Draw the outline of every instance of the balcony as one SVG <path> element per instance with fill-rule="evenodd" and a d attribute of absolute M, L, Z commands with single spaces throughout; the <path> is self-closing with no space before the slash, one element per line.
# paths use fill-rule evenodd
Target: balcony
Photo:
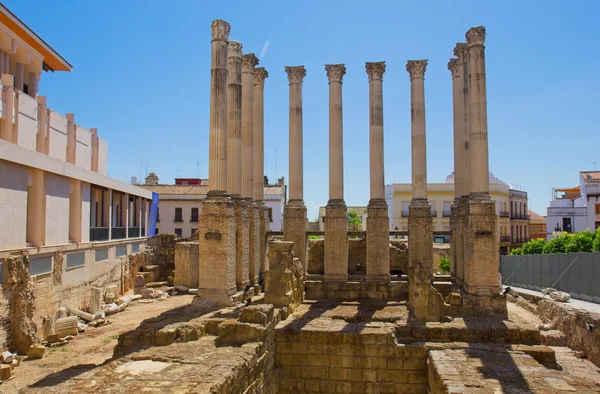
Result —
<path fill-rule="evenodd" d="M 519 245 L 529 241 L 530 240 L 524 237 L 512 237 L 511 242 L 512 245 Z"/>
<path fill-rule="evenodd" d="M 443 211 L 443 217 L 451 217 L 451 211 Z"/>
<path fill-rule="evenodd" d="M 182 216 L 175 215 L 174 220 L 174 222 L 183 222 Z"/>
<path fill-rule="evenodd" d="M 530 220 L 530 215 L 528 215 L 520 213 L 512 213 L 510 217 L 513 220 Z"/>
<path fill-rule="evenodd" d="M 500 243 L 510 243 L 511 239 L 511 237 L 506 235 L 501 235 L 500 238 Z"/>
<path fill-rule="evenodd" d="M 109 240 L 109 228 L 107 227 L 90 227 L 90 237 L 89 235 L 90 242 L 105 241 Z"/>
<path fill-rule="evenodd" d="M 116 228 L 112 228 L 112 233 L 111 235 L 113 240 L 121 239 L 125 239 L 127 234 L 127 228 L 125 227 L 114 227 Z"/>
<path fill-rule="evenodd" d="M 499 217 L 504 218 L 509 218 L 510 216 L 510 212 L 506 211 L 500 211 L 499 216 Z"/>

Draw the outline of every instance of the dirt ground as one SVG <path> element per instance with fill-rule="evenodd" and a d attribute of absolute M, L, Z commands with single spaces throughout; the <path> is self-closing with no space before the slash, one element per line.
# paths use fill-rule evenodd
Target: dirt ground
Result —
<path fill-rule="evenodd" d="M 194 297 L 193 295 L 180 295 L 171 297 L 166 300 L 147 303 L 133 302 L 125 311 L 106 317 L 110 323 L 96 328 L 88 327 L 85 332 L 81 333 L 65 346 L 54 348 L 47 348 L 45 356 L 40 360 L 23 361 L 20 366 L 13 369 L 13 376 L 8 380 L 0 384 L 0 393 L 5 394 L 17 393 L 20 389 L 36 382 L 53 373 L 78 365 L 101 364 L 112 357 L 114 347 L 117 343 L 117 337 L 122 333 L 135 329 L 143 320 L 157 316 L 166 311 L 189 305 Z"/>

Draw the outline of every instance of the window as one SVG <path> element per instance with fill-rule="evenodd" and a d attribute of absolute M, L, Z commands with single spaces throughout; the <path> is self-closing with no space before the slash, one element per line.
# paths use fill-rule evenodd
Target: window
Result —
<path fill-rule="evenodd" d="M 95 250 L 95 262 L 97 262 L 107 260 L 109 259 L 109 248 L 101 248 Z"/>
<path fill-rule="evenodd" d="M 83 266 L 85 265 L 85 252 L 80 252 L 76 253 L 72 253 L 66 254 L 66 268 L 68 269 Z"/>
<path fill-rule="evenodd" d="M 155 230 L 155 235 L 159 234 L 159 231 L 157 227 Z"/>
<path fill-rule="evenodd" d="M 177 237 L 178 238 L 182 238 L 182 229 L 180 228 L 175 228 L 175 234 Z"/>
<path fill-rule="evenodd" d="M 198 208 L 191 208 L 191 222 L 198 222 Z"/>
<path fill-rule="evenodd" d="M 127 253 L 127 249 L 126 245 L 119 245 L 115 247 L 116 251 L 116 257 L 125 256 Z"/>
<path fill-rule="evenodd" d="M 595 206 L 595 215 L 600 216 L 600 203 L 596 203 Z"/>
<path fill-rule="evenodd" d="M 596 221 L 595 224 L 595 229 L 596 229 L 600 228 L 600 221 Z"/>
<path fill-rule="evenodd" d="M 29 94 L 29 87 L 28 85 L 24 83 L 23 86 L 23 93 L 28 94 Z"/>
<path fill-rule="evenodd" d="M 44 257 L 38 257 L 30 258 L 30 263 L 29 272 L 31 276 L 46 274 L 52 272 L 52 256 L 46 256 Z"/>
<path fill-rule="evenodd" d="M 270 222 L 272 223 L 273 221 L 272 208 L 268 207 L 267 210 L 269 221 Z"/>
<path fill-rule="evenodd" d="M 175 208 L 175 216 L 174 221 L 177 222 L 183 222 L 182 215 L 182 208 Z"/>

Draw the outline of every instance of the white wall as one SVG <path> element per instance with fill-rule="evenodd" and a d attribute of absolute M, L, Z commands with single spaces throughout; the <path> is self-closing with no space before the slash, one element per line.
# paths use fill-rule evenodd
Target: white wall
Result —
<path fill-rule="evenodd" d="M 91 199 L 90 192 L 90 183 L 81 182 L 81 186 L 82 190 L 81 192 L 82 200 L 82 232 L 81 236 L 82 238 L 82 242 L 89 242 L 90 215 L 90 203 Z"/>
<path fill-rule="evenodd" d="M 98 140 L 98 173 L 104 175 L 108 175 L 108 145 L 106 141 L 100 138 Z"/>
<path fill-rule="evenodd" d="M 45 245 L 57 245 L 69 243 L 69 209 L 70 183 L 68 178 L 63 177 L 50 173 L 45 173 L 46 199 L 46 232 Z"/>
<path fill-rule="evenodd" d="M 572 232 L 580 232 L 585 230 L 588 226 L 588 221 L 587 208 L 548 208 L 546 218 L 546 232 L 548 233 L 547 238 L 548 240 L 553 238 L 552 233 L 555 229 L 557 222 L 562 229 L 563 221 L 563 217 L 571 218 L 572 228 Z"/>
<path fill-rule="evenodd" d="M 270 224 L 270 231 L 282 231 L 283 227 L 283 210 L 284 206 L 280 196 L 275 196 L 280 198 L 276 200 L 267 199 L 266 200 L 267 196 L 265 196 L 265 200 L 264 202 L 267 207 L 271 208 L 272 212 L 272 217 L 273 221 Z"/>
<path fill-rule="evenodd" d="M 77 125 L 76 132 L 76 165 L 85 169 L 91 170 L 91 155 L 92 151 L 91 146 L 91 133 L 83 128 Z"/>
<path fill-rule="evenodd" d="M 21 247 L 25 245 L 26 237 L 27 197 L 28 175 L 27 168 L 22 166 L 16 165 L 6 161 L 0 160 L 0 249 L 9 249 Z"/>
<path fill-rule="evenodd" d="M 37 126 L 37 101 L 27 94 L 21 93 L 19 96 L 19 105 L 18 134 L 18 145 L 31 150 L 36 150 Z"/>
<path fill-rule="evenodd" d="M 192 229 L 198 229 L 199 222 L 191 222 L 191 208 L 198 208 L 199 216 L 202 212 L 201 201 L 197 200 L 163 200 L 159 199 L 159 222 L 157 222 L 157 227 L 159 231 L 159 234 L 166 233 L 175 234 L 175 228 L 182 228 L 182 238 L 190 237 Z M 175 216 L 175 208 L 182 208 L 182 218 L 183 222 L 174 222 Z"/>
<path fill-rule="evenodd" d="M 67 132 L 67 119 L 56 112 L 50 112 L 49 123 L 50 123 L 49 138 L 49 156 L 65 162 L 66 160 Z"/>

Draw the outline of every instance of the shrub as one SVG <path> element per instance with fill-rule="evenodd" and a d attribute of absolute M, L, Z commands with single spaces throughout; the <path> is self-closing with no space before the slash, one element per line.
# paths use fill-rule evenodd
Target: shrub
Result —
<path fill-rule="evenodd" d="M 527 242 L 522 245 L 520 254 L 541 254 L 543 253 L 543 249 L 547 242 L 543 239 L 541 238 L 537 238 L 539 239 L 532 240 Z"/>
<path fill-rule="evenodd" d="M 523 253 L 523 249 L 521 248 L 516 248 L 511 250 L 510 255 L 522 255 Z"/>
<path fill-rule="evenodd" d="M 322 238 L 318 235 L 310 235 L 309 234 L 308 239 L 319 239 Z"/>
<path fill-rule="evenodd" d="M 441 257 L 440 260 L 438 267 L 443 272 L 450 272 L 451 264 L 451 263 L 450 259 L 445 257 Z"/>
<path fill-rule="evenodd" d="M 600 252 L 600 227 L 598 228 L 597 228 L 594 234 L 594 238 L 592 250 L 596 252 Z"/>
<path fill-rule="evenodd" d="M 571 241 L 569 234 L 565 232 L 561 235 L 550 240 L 546 244 L 543 249 L 543 254 L 547 254 L 554 253 L 552 254 L 562 253 L 566 253 L 568 245 Z"/>
<path fill-rule="evenodd" d="M 578 233 L 574 234 L 570 234 L 569 239 L 567 246 L 567 252 L 590 252 L 593 250 L 593 246 L 595 234 L 591 232 L 588 227 L 588 230 Z"/>

